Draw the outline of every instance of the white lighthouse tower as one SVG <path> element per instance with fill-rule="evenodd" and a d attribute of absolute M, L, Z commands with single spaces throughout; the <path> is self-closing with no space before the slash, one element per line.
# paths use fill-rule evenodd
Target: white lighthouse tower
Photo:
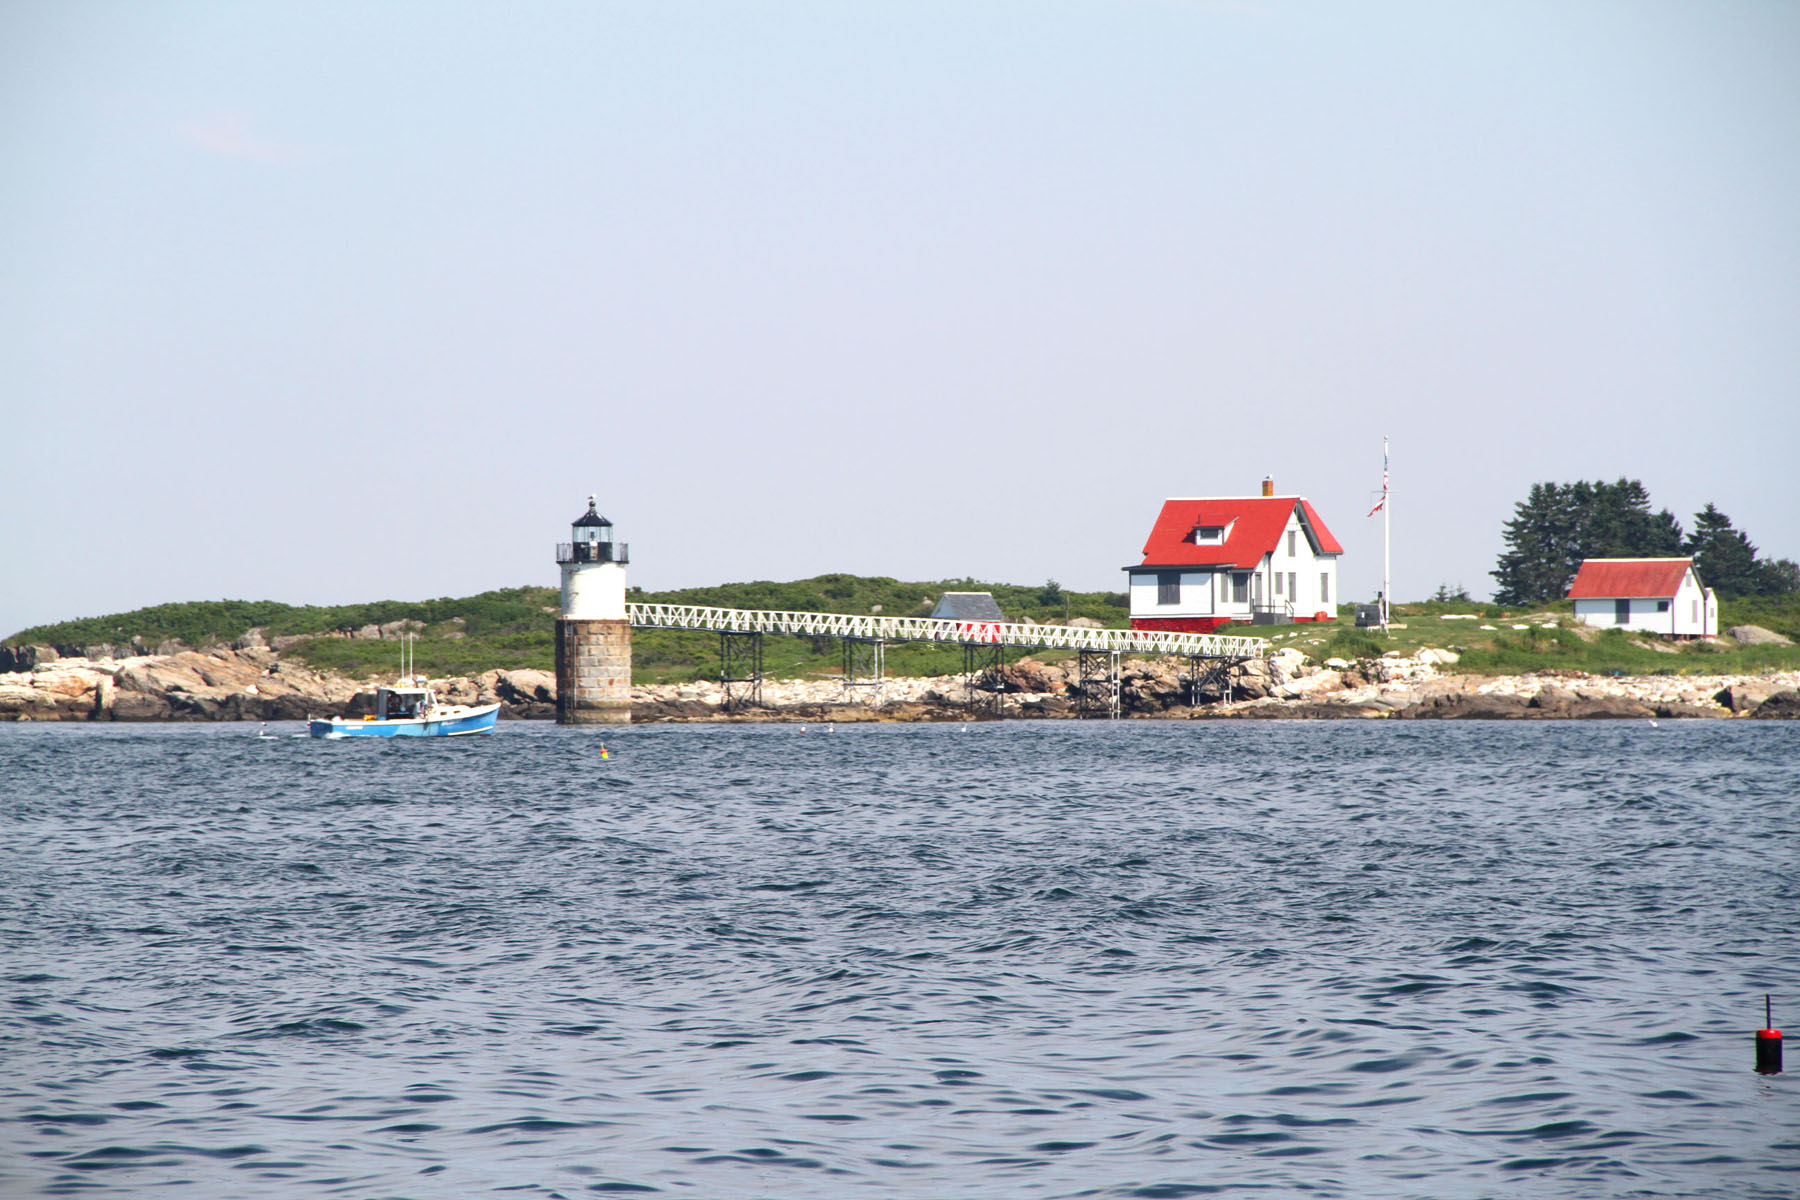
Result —
<path fill-rule="evenodd" d="M 598 513 L 592 495 L 586 512 L 572 523 L 570 542 L 558 544 L 556 558 L 561 568 L 561 612 L 557 623 L 556 668 L 559 724 L 603 724 L 630 722 L 631 640 L 626 605 L 626 566 L 629 560 L 628 545 L 613 541 L 613 523 Z"/>

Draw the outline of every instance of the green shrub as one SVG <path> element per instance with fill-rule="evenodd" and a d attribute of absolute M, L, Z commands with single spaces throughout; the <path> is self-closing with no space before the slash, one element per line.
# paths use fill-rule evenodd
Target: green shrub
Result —
<path fill-rule="evenodd" d="M 1336 657 L 1348 659 L 1362 659 L 1379 658 L 1385 649 L 1376 638 L 1366 631 L 1353 628 L 1338 628 L 1325 644 L 1323 657 Z"/>

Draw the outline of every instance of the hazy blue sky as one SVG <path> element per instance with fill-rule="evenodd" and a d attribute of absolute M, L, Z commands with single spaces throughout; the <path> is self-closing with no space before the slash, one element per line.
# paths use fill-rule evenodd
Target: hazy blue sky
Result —
<path fill-rule="evenodd" d="M 557 579 L 551 551 L 593 491 L 633 548 L 633 583 L 662 587 L 841 571 L 1120 588 L 1165 495 L 1251 494 L 1264 476 L 1309 497 L 1345 545 L 1342 590 L 1368 597 L 1380 583 L 1380 436 L 1394 437 L 1394 591 L 1403 599 L 1458 582 L 1485 597 L 1504 519 L 1533 481 L 1635 475 L 1683 519 L 1714 500 L 1768 553 L 1800 558 L 1800 4 L 1706 2 L 1112 3 L 109 3 L 11 0 L 0 8 L 0 392 L 5 397 L 0 635 L 29 624 L 177 600 L 233 597 L 326 603 L 453 594 Z"/>

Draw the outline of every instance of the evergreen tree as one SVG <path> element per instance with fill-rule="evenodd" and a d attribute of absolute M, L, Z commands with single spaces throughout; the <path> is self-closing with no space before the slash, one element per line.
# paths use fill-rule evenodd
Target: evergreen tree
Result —
<path fill-rule="evenodd" d="M 1733 597 L 1760 593 L 1765 581 L 1755 548 L 1744 533 L 1735 529 L 1729 517 L 1709 502 L 1695 517 L 1694 529 L 1686 544 L 1686 550 L 1695 558 L 1695 567 L 1703 584 L 1712 588 L 1721 596 Z"/>
<path fill-rule="evenodd" d="M 1667 509 L 1652 513 L 1648 491 L 1639 480 L 1621 478 L 1614 483 L 1578 481 L 1572 484 L 1536 483 L 1505 527 L 1506 548 L 1492 573 L 1498 584 L 1494 600 L 1503 604 L 1532 603 L 1565 597 L 1582 560 L 1593 557 L 1658 557 L 1682 554 L 1682 527 Z"/>
<path fill-rule="evenodd" d="M 1759 565 L 1759 593 L 1767 595 L 1789 595 L 1800 591 L 1800 565 L 1789 559 L 1763 560 Z"/>
<path fill-rule="evenodd" d="M 1649 495 L 1641 481 L 1621 478 L 1612 484 L 1596 483 L 1592 485 L 1592 499 L 1579 542 L 1580 557 L 1652 557 L 1675 556 L 1683 553 L 1680 522 L 1667 510 L 1652 514 Z"/>
<path fill-rule="evenodd" d="M 1670 510 L 1664 508 L 1649 518 L 1647 526 L 1643 534 L 1642 555 L 1649 557 L 1675 557 L 1684 554 L 1684 532 L 1679 521 Z"/>
<path fill-rule="evenodd" d="M 1503 537 L 1507 548 L 1500 556 L 1492 575 L 1496 581 L 1495 601 L 1501 604 L 1523 604 L 1545 598 L 1567 583 L 1563 578 L 1567 555 L 1567 498 L 1563 487 L 1553 483 L 1533 483 L 1526 499 L 1515 505 L 1515 515 L 1505 524 Z"/>

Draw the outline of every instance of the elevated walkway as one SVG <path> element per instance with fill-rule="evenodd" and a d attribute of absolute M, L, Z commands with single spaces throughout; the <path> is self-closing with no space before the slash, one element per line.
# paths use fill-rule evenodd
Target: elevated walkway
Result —
<path fill-rule="evenodd" d="M 916 641 L 956 645 L 977 644 L 1037 649 L 1055 649 L 1150 656 L 1244 659 L 1266 657 L 1269 644 L 1262 638 L 1152 630 L 1122 630 L 1001 622 L 965 622 L 927 618 L 763 610 L 747 610 L 685 605 L 628 603 L 628 621 L 635 627 L 850 638 L 865 641 Z"/>
<path fill-rule="evenodd" d="M 1260 638 L 1155 630 L 1127 630 L 982 621 L 791 611 L 733 609 L 691 605 L 628 603 L 626 616 L 633 627 L 711 632 L 720 635 L 720 680 L 727 708 L 761 704 L 763 637 L 769 634 L 840 638 L 844 646 L 844 685 L 847 697 L 859 691 L 880 707 L 884 666 L 883 646 L 889 642 L 924 642 L 963 647 L 965 699 L 973 707 L 983 706 L 982 691 L 992 692 L 992 706 L 999 709 L 999 692 L 980 681 L 997 679 L 1007 648 L 1075 651 L 1077 657 L 1072 689 L 1080 716 L 1121 716 L 1121 660 L 1125 655 L 1186 657 L 1190 662 L 1189 686 L 1196 701 L 1203 687 L 1227 685 L 1232 664 L 1268 655 L 1268 643 Z"/>

